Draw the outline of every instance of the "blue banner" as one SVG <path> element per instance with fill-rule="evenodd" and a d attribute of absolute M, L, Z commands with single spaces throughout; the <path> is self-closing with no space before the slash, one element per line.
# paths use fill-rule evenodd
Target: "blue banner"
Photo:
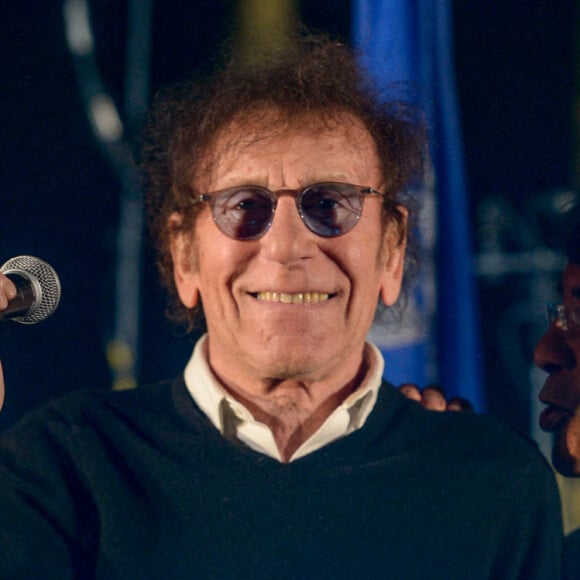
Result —
<path fill-rule="evenodd" d="M 439 383 L 450 396 L 458 395 L 469 399 L 477 410 L 484 411 L 485 401 L 481 365 L 481 350 L 477 299 L 473 269 L 471 233 L 464 170 L 463 152 L 453 65 L 452 11 L 449 0 L 353 0 L 353 43 L 361 52 L 362 63 L 383 87 L 388 84 L 406 92 L 426 112 L 431 132 L 431 166 L 427 171 L 424 188 L 416 193 L 422 206 L 419 218 L 419 234 L 424 252 L 421 275 L 401 322 L 397 323 L 388 314 L 377 320 L 369 336 L 383 352 L 386 362 L 385 377 L 395 384 L 413 382 L 423 386 L 431 382 Z"/>

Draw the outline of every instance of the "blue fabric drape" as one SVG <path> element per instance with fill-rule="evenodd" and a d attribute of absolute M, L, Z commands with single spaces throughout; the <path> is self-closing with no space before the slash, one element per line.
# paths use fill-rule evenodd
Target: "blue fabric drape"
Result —
<path fill-rule="evenodd" d="M 482 383 L 480 335 L 476 293 L 472 262 L 472 251 L 458 106 L 455 88 L 452 45 L 452 12 L 449 0 L 353 0 L 353 43 L 361 52 L 362 63 L 380 84 L 407 90 L 407 96 L 419 104 L 427 115 L 431 133 L 432 174 L 426 175 L 425 186 L 417 195 L 422 203 L 418 232 L 426 253 L 421 275 L 398 333 L 375 327 L 370 334 L 386 357 L 385 377 L 394 383 L 413 382 L 423 385 L 430 382 L 439 382 L 449 394 L 467 397 L 479 411 L 485 408 L 485 398 Z"/>

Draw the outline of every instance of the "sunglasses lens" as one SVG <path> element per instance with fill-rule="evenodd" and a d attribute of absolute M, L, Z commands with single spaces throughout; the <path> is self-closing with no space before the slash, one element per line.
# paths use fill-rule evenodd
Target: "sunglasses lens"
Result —
<path fill-rule="evenodd" d="M 215 222 L 223 233 L 234 239 L 241 240 L 247 240 L 259 238 L 268 228 L 271 223 L 273 212 L 273 201 L 269 193 L 258 188 L 250 187 L 246 188 L 236 188 L 224 191 L 217 195 L 214 201 L 213 213 Z"/>
<path fill-rule="evenodd" d="M 361 200 L 357 188 L 344 184 L 318 184 L 306 189 L 302 194 L 299 204 L 299 208 L 304 221 L 308 228 L 318 235 L 325 237 L 332 237 L 339 236 L 348 232 L 356 225 L 361 213 Z"/>

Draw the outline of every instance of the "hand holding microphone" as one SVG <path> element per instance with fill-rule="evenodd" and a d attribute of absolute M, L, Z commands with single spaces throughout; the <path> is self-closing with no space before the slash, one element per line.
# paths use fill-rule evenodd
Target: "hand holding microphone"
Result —
<path fill-rule="evenodd" d="M 57 308 L 60 300 L 61 292 L 60 280 L 52 267 L 44 261 L 32 256 L 18 256 L 7 261 L 0 268 L 0 322 L 10 320 L 23 324 L 35 324 L 49 317 Z M 2 368 L 0 363 L 0 410 L 4 401 L 5 392 Z"/>
<path fill-rule="evenodd" d="M 16 287 L 8 277 L 1 273 L 0 274 L 0 312 L 4 311 L 7 307 L 10 301 L 16 296 L 17 292 Z M 2 408 L 5 396 L 5 391 L 2 366 L 0 361 L 0 409 Z"/>
<path fill-rule="evenodd" d="M 17 295 L 17 291 L 16 287 L 12 281 L 5 275 L 0 271 L 0 312 L 3 312 L 7 308 L 10 301 L 14 299 Z"/>
<path fill-rule="evenodd" d="M 59 304 L 61 293 L 60 281 L 57 274 L 49 264 L 38 258 L 31 256 L 18 256 L 7 261 L 0 268 L 0 273 L 4 275 L 0 287 L 0 321 L 11 320 L 23 324 L 34 324 L 46 319 L 55 311 Z M 2 288 L 4 288 L 4 294 L 5 304 L 2 297 Z M 11 284 L 7 283 L 7 278 Z"/>

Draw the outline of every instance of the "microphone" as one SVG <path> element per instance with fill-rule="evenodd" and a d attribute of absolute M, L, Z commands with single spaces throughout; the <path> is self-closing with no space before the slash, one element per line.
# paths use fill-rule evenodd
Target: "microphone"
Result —
<path fill-rule="evenodd" d="M 0 272 L 7 276 L 15 285 L 17 289 L 17 294 L 8 304 L 7 309 L 0 311 L 0 321 L 10 320 L 23 324 L 35 324 L 46 319 L 57 309 L 61 295 L 61 287 L 59 278 L 54 269 L 46 262 L 36 257 L 23 255 L 9 259 L 0 268 Z"/>

